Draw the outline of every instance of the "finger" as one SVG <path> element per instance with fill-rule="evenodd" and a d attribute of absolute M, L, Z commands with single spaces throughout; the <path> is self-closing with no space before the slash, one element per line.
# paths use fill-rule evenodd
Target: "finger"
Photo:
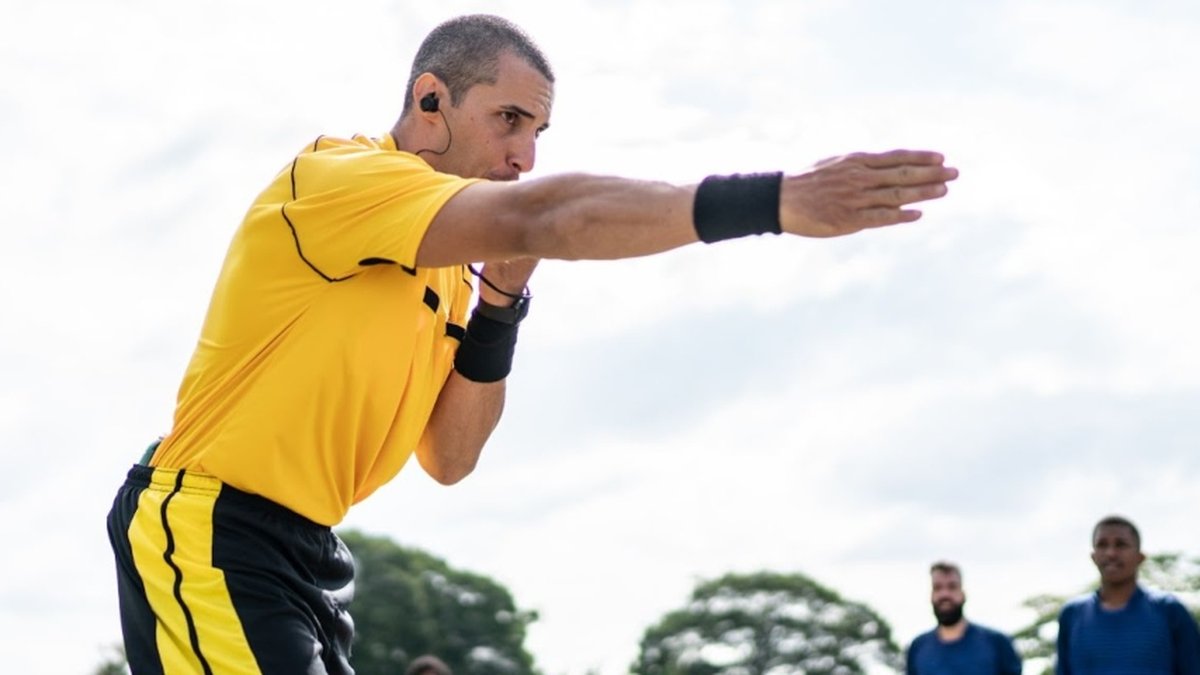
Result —
<path fill-rule="evenodd" d="M 901 166 L 874 170 L 873 175 L 876 187 L 903 186 L 942 183 L 954 180 L 958 177 L 958 169 L 936 165 L 903 165 Z"/>
<path fill-rule="evenodd" d="M 939 165 L 945 162 L 942 154 L 931 151 L 909 150 L 899 149 L 883 153 L 859 153 L 852 156 L 863 162 L 866 166 L 874 168 L 884 168 L 906 164 L 915 165 Z"/>
<path fill-rule="evenodd" d="M 900 186 L 876 188 L 865 192 L 867 205 L 878 206 L 899 207 L 907 204 L 941 198 L 947 194 L 947 187 L 940 183 L 914 186 Z"/>
<path fill-rule="evenodd" d="M 916 221 L 921 217 L 922 212 L 918 210 L 906 210 L 882 207 L 876 207 L 859 210 L 856 225 L 862 228 L 874 228 Z"/>

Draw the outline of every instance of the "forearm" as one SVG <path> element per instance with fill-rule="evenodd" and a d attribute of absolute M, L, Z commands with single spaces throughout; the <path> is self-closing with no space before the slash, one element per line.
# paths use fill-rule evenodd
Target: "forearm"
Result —
<path fill-rule="evenodd" d="M 562 174 L 524 183 L 481 183 L 470 186 L 442 207 L 423 240 L 416 260 L 419 266 L 441 266 L 470 261 L 508 260 L 522 257 L 560 259 L 615 259 L 647 255 L 672 249 L 698 240 L 691 218 L 694 189 L 653 182 L 577 174 Z"/>
<path fill-rule="evenodd" d="M 506 389 L 504 381 L 485 383 L 473 382 L 452 371 L 439 395 L 416 454 L 419 462 L 426 472 L 441 484 L 450 485 L 460 481 L 474 470 L 484 445 L 497 425 L 503 409 Z"/>
<path fill-rule="evenodd" d="M 542 218 L 529 228 L 524 243 L 528 255 L 541 258 L 576 259 L 617 259 L 654 254 L 698 241 L 692 218 L 693 188 L 652 182 L 600 177 L 564 176 L 529 190 L 523 212 L 540 214 Z"/>
<path fill-rule="evenodd" d="M 505 382 L 512 355 L 511 342 L 507 353 L 490 351 L 490 340 L 497 337 L 495 331 L 509 332 L 514 340 L 516 326 L 506 328 L 503 324 L 473 315 L 454 367 L 440 393 L 418 450 L 418 459 L 427 473 L 443 484 L 453 484 L 473 471 L 483 447 L 500 419 L 505 399 Z M 525 258 L 517 260 L 486 264 L 481 275 L 489 281 L 480 284 L 480 300 L 494 306 L 506 308 L 527 284 L 537 264 L 538 260 Z M 479 339 L 484 339 L 484 349 L 491 352 L 483 361 L 501 368 L 491 377 L 480 377 L 486 373 L 472 371 L 469 365 L 481 363 L 477 358 L 468 358 L 465 364 L 458 358 L 464 356 L 463 350 L 474 350 L 478 358 L 480 348 Z M 486 382 L 493 377 L 500 379 Z"/>

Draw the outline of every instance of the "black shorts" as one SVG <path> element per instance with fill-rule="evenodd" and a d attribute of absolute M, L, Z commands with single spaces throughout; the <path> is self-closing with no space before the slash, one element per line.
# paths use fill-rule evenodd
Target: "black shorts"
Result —
<path fill-rule="evenodd" d="M 232 488 L 205 474 L 135 465 L 118 493 L 108 517 L 108 532 L 116 558 L 121 619 L 127 658 L 134 675 L 186 673 L 296 675 L 352 675 L 349 657 L 354 628 L 347 609 L 353 594 L 354 561 L 346 545 L 330 530 L 268 500 Z"/>

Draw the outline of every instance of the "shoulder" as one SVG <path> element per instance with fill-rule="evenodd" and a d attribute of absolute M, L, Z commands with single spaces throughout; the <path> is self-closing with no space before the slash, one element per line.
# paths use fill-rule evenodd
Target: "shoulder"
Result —
<path fill-rule="evenodd" d="M 396 150 L 395 145 L 388 136 L 382 139 L 357 134 L 349 138 L 325 135 L 318 136 L 300 148 L 296 156 L 308 159 L 326 159 L 339 161 L 376 159 L 430 172 L 434 171 L 430 165 L 417 155 Z"/>
<path fill-rule="evenodd" d="M 920 634 L 913 639 L 909 646 L 909 651 L 911 652 L 919 649 L 932 642 L 936 642 L 935 630 L 931 630 Z"/>
<path fill-rule="evenodd" d="M 988 626 L 972 623 L 971 627 L 982 636 L 983 636 L 991 640 L 1010 640 L 1009 636 L 1003 632 Z"/>
<path fill-rule="evenodd" d="M 1184 615 L 1190 617 L 1190 613 L 1188 609 L 1178 597 L 1170 593 L 1148 589 L 1143 589 L 1143 593 L 1147 603 L 1156 609 L 1170 615 Z"/>
<path fill-rule="evenodd" d="M 1074 597 L 1067 600 L 1063 605 L 1060 614 L 1073 613 L 1096 603 L 1096 595 L 1094 592 Z"/>
<path fill-rule="evenodd" d="M 1149 604 L 1160 606 L 1165 606 L 1176 605 L 1183 606 L 1177 597 L 1167 592 L 1151 589 L 1139 587 L 1139 591 Z"/>
<path fill-rule="evenodd" d="M 1070 623 L 1088 608 L 1094 606 L 1096 602 L 1096 597 L 1094 593 L 1082 595 L 1067 600 L 1062 606 L 1058 615 L 1058 621 L 1060 625 Z"/>
<path fill-rule="evenodd" d="M 971 628 L 976 636 L 976 640 L 988 645 L 990 649 L 1002 652 L 1014 652 L 1015 650 L 1013 639 L 1010 635 L 999 630 L 986 626 L 975 624 L 971 624 Z"/>
<path fill-rule="evenodd" d="M 395 196 L 402 193 L 430 190 L 436 193 L 443 188 L 459 189 L 478 180 L 438 172 L 423 159 L 412 153 L 396 150 L 390 136 L 380 139 L 359 135 L 348 138 L 320 136 L 303 146 L 290 166 L 291 178 L 302 193 L 309 195 L 331 191 L 331 197 L 346 190 L 355 191 L 382 190 L 378 197 Z M 397 193 L 396 186 L 403 186 Z"/>

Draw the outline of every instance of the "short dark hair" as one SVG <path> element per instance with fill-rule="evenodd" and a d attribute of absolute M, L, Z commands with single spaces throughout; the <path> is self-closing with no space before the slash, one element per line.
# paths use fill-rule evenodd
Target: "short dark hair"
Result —
<path fill-rule="evenodd" d="M 497 81 L 499 57 L 506 52 L 519 56 L 550 82 L 554 83 L 554 75 L 545 56 L 528 35 L 512 22 L 494 15 L 475 14 L 457 17 L 444 22 L 431 31 L 421 44 L 414 59 L 406 91 L 403 117 L 413 105 L 413 86 L 417 77 L 426 72 L 432 73 L 448 86 L 452 106 L 456 106 L 471 87 L 481 83 L 493 84 Z"/>
<path fill-rule="evenodd" d="M 957 564 L 944 560 L 940 560 L 933 563 L 930 568 L 930 573 L 931 575 L 936 572 L 947 573 L 945 574 L 954 573 L 961 581 L 962 577 L 961 570 Z"/>
<path fill-rule="evenodd" d="M 405 675 L 421 675 L 424 673 L 430 673 L 433 675 L 452 675 L 451 671 L 447 664 L 436 656 L 430 655 L 422 655 L 413 660 L 405 670 Z"/>
<path fill-rule="evenodd" d="M 1122 516 L 1116 515 L 1108 515 L 1097 522 L 1092 531 L 1091 545 L 1095 547 L 1096 537 L 1101 527 L 1110 526 L 1119 526 L 1128 528 L 1132 534 L 1136 548 L 1140 551 L 1140 533 L 1137 527 L 1128 519 Z"/>

